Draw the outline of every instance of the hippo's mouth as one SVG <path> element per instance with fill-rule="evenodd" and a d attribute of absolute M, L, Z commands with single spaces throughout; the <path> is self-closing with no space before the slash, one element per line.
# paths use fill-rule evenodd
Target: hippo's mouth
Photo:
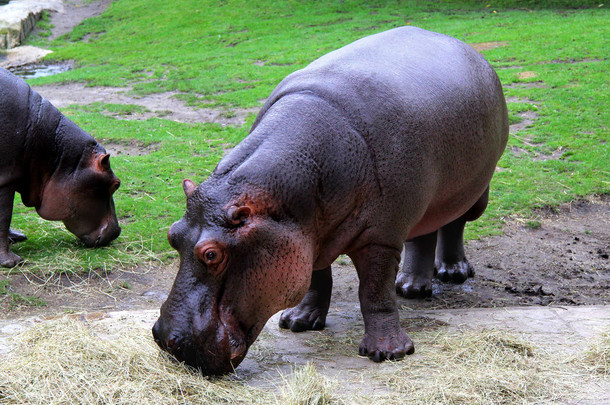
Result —
<path fill-rule="evenodd" d="M 217 343 L 220 347 L 214 350 L 209 347 L 204 348 L 192 341 L 183 343 L 171 350 L 161 347 L 171 353 L 177 361 L 182 361 L 188 365 L 197 369 L 204 375 L 219 375 L 233 372 L 245 358 L 249 347 L 253 342 L 258 334 L 256 333 L 257 327 L 253 326 L 248 332 L 244 332 L 240 329 L 231 331 L 221 320 L 218 330 Z"/>
<path fill-rule="evenodd" d="M 250 327 L 245 326 L 234 317 L 228 314 L 227 312 L 220 310 L 219 313 L 219 318 L 221 326 L 225 333 L 224 339 L 229 350 L 229 359 L 232 367 L 235 368 L 242 362 L 246 355 L 249 347 L 253 342 L 258 334 L 256 332 L 257 328 L 257 324 Z"/>
<path fill-rule="evenodd" d="M 78 236 L 85 246 L 89 248 L 96 248 L 106 246 L 120 235 L 121 229 L 118 224 L 105 223 L 99 228 L 88 234 L 80 234 L 75 231 L 72 226 L 64 221 L 67 229 L 71 232 Z"/>

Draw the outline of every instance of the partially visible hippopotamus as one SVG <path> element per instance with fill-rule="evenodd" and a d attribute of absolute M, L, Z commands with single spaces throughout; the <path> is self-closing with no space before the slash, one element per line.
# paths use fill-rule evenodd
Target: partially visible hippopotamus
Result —
<path fill-rule="evenodd" d="M 0 265 L 11 268 L 23 260 L 11 251 L 8 244 L 26 239 L 24 235 L 10 229 L 15 192 L 20 193 L 23 205 L 35 207 L 41 217 L 48 220 L 61 220 L 69 230 L 90 247 L 107 245 L 119 235 L 121 230 L 116 216 L 112 194 L 119 188 L 120 182 L 111 169 L 108 154 L 92 137 L 63 115 L 52 105 L 33 90 L 23 81 L 4 69 L 0 69 L 0 171 Z"/>
<path fill-rule="evenodd" d="M 414 351 L 413 343 L 400 327 L 395 291 L 408 296 L 428 295 L 435 265 L 442 279 L 462 282 L 473 272 L 464 255 L 462 240 L 464 224 L 479 217 L 486 207 L 490 181 L 508 138 L 507 109 L 500 82 L 492 67 L 471 47 L 453 38 L 413 27 L 403 27 L 367 37 L 324 56 L 284 79 L 267 99 L 248 136 L 220 162 L 208 179 L 198 186 L 188 179 L 182 183 L 188 201 L 185 216 L 169 228 L 169 243 L 180 252 L 180 269 L 152 333 L 160 347 L 206 374 L 226 373 L 237 367 L 267 321 L 276 311 L 295 306 L 283 312 L 279 326 L 297 331 L 324 328 L 332 287 L 331 264 L 341 253 L 350 256 L 359 276 L 359 299 L 366 329 L 359 352 L 375 361 L 397 360 Z M 406 256 L 401 271 L 399 265 L 403 248 Z"/>

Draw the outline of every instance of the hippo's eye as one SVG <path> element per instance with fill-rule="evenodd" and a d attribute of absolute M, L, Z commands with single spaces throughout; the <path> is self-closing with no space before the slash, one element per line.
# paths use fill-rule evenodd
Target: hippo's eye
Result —
<path fill-rule="evenodd" d="M 226 258 L 225 246 L 216 242 L 209 242 L 198 243 L 194 249 L 194 253 L 197 259 L 206 265 L 208 271 L 218 276 L 223 271 Z"/>
<path fill-rule="evenodd" d="M 217 265 L 221 263 L 224 259 L 224 254 L 222 250 L 218 247 L 208 247 L 207 249 L 203 250 L 203 254 L 198 255 L 200 260 L 205 263 L 208 267 Z"/>
<path fill-rule="evenodd" d="M 216 264 L 219 260 L 219 252 L 215 249 L 209 249 L 205 251 L 204 255 L 206 263 L 211 264 Z"/>

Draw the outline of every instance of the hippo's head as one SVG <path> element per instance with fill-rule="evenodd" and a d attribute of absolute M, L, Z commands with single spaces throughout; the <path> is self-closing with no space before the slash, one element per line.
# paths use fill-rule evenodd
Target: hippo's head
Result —
<path fill-rule="evenodd" d="M 120 181 L 113 172 L 110 166 L 109 155 L 101 146 L 97 145 L 92 151 L 84 154 L 75 169 L 69 171 L 56 170 L 43 187 L 40 205 L 36 207 L 37 211 L 42 218 L 50 220 L 61 220 L 69 231 L 76 235 L 86 246 L 91 247 L 105 246 L 118 237 L 121 231 L 116 214 L 112 195 L 120 187 Z"/>
<path fill-rule="evenodd" d="M 172 225 L 168 233 L 169 242 L 180 254 L 180 268 L 169 296 L 161 308 L 161 314 L 153 329 L 153 335 L 158 345 L 178 359 L 208 375 L 227 373 L 237 367 L 269 318 L 279 310 L 298 304 L 309 287 L 311 275 L 313 250 L 305 235 L 293 221 L 278 214 L 269 204 L 269 199 L 238 196 L 230 198 L 218 197 L 221 193 L 204 183 L 197 188 L 191 180 L 184 180 L 183 185 L 187 198 L 187 209 L 183 218 Z"/>

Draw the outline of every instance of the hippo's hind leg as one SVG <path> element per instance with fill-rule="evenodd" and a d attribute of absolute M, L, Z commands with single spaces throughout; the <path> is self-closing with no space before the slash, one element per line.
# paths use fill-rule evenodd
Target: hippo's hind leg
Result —
<path fill-rule="evenodd" d="M 438 234 L 436 253 L 435 266 L 436 274 L 437 278 L 444 282 L 463 283 L 469 277 L 474 277 L 474 269 L 467 259 L 465 255 L 463 243 L 463 234 L 465 223 L 469 221 L 473 221 L 480 217 L 486 208 L 488 200 L 489 186 L 473 207 L 461 217 L 439 229 Z"/>
<path fill-rule="evenodd" d="M 289 329 L 294 332 L 300 332 L 308 330 L 319 330 L 324 329 L 331 298 L 332 286 L 332 277 L 331 266 L 324 269 L 313 272 L 310 287 L 302 301 L 295 307 L 287 309 L 283 312 L 280 318 L 279 324 L 280 328 Z"/>
<path fill-rule="evenodd" d="M 437 231 L 429 234 L 418 237 L 405 242 L 403 252 L 403 264 L 401 269 L 397 275 L 395 285 L 397 293 L 406 298 L 424 298 L 432 296 L 432 280 L 434 271 L 435 251 L 437 240 Z"/>

